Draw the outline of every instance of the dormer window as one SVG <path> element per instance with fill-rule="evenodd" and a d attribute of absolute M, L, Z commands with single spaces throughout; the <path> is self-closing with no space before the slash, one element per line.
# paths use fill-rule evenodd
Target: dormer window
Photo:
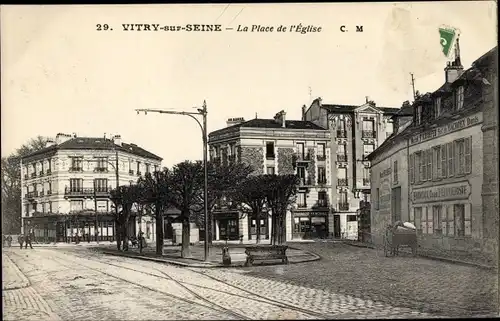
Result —
<path fill-rule="evenodd" d="M 435 117 L 438 118 L 441 114 L 441 97 L 437 97 L 434 101 L 434 103 Z"/>
<path fill-rule="evenodd" d="M 459 110 L 463 108 L 464 100 L 464 88 L 463 86 L 459 86 L 457 89 L 456 94 L 456 109 Z"/>

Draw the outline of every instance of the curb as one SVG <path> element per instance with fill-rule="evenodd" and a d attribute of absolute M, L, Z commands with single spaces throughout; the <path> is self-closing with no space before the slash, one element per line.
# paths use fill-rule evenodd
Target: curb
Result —
<path fill-rule="evenodd" d="M 154 262 L 170 264 L 184 267 L 199 268 L 240 268 L 245 267 L 244 262 L 238 263 L 240 264 L 234 263 L 228 266 L 221 263 L 200 264 L 196 263 L 185 263 L 174 260 L 165 259 L 161 258 L 147 257 L 139 255 L 102 251 L 103 254 L 109 255 L 126 257 L 131 258 L 148 261 L 154 261 Z M 312 259 L 296 262 L 289 262 L 289 264 L 298 264 L 316 261 L 320 260 L 322 258 L 320 256 L 312 252 L 302 251 L 313 257 Z M 261 266 L 278 265 L 282 264 L 260 264 L 255 266 Z"/>
<path fill-rule="evenodd" d="M 17 275 L 21 280 L 20 282 L 16 282 L 16 285 L 8 286 L 10 285 L 5 285 L 5 287 L 2 283 L 2 290 L 13 290 L 25 288 L 30 286 L 31 284 L 29 280 L 19 268 L 7 254 L 5 254 L 5 258 L 9 261 L 12 266 L 13 269 Z"/>
<path fill-rule="evenodd" d="M 436 256 L 430 255 L 424 255 L 418 254 L 418 257 L 426 259 L 434 260 L 451 263 L 468 266 L 478 267 L 479 268 L 489 270 L 495 270 L 496 268 L 495 266 L 491 266 L 478 263 L 476 263 L 465 261 L 455 259 Z M 372 249 L 375 249 L 375 247 L 370 245 L 358 244 L 347 242 L 343 242 L 343 244 L 344 244 L 356 247 Z M 411 252 L 404 250 L 400 251 L 406 254 L 411 254 Z"/>

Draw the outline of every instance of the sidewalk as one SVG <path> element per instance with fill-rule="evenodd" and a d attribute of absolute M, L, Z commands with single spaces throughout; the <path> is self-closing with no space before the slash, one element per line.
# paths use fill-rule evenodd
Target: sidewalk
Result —
<path fill-rule="evenodd" d="M 7 255 L 6 253 L 2 253 L 2 290 L 9 290 L 25 288 L 30 286 L 30 282 L 26 277 L 12 261 Z"/>
<path fill-rule="evenodd" d="M 492 262 L 486 262 L 470 255 L 464 254 L 449 255 L 445 255 L 441 252 L 440 254 L 436 252 L 431 249 L 419 248 L 417 253 L 419 257 L 453 263 L 458 264 L 473 266 L 485 269 L 498 269 Z M 360 247 L 375 249 L 375 246 L 371 243 L 365 243 L 357 241 L 345 240 L 344 239 L 343 243 L 353 246 Z M 400 253 L 403 253 L 407 255 L 411 255 L 411 250 L 404 248 L 405 249 L 400 249 Z"/>
<path fill-rule="evenodd" d="M 204 262 L 204 248 L 203 243 L 191 246 L 191 250 L 192 258 L 181 258 L 181 246 L 165 245 L 163 251 L 163 255 L 157 255 L 155 252 L 155 245 L 151 244 L 140 254 L 138 248 L 129 248 L 129 252 L 117 251 L 116 246 L 103 248 L 98 248 L 103 254 L 131 257 L 139 259 L 155 261 L 165 263 L 187 267 L 201 267 L 205 268 L 224 267 L 240 267 L 244 266 L 246 259 L 245 246 L 253 243 L 241 244 L 238 242 L 228 242 L 229 252 L 231 259 L 231 266 L 226 266 L 222 264 L 222 248 L 227 242 L 214 242 L 211 250 L 212 254 L 208 262 Z M 303 251 L 289 246 L 286 253 L 290 264 L 294 264 L 320 260 L 319 256 L 311 252 Z M 271 260 L 263 262 L 259 261 L 254 263 L 254 266 L 276 264 L 281 264 L 280 260 Z"/>

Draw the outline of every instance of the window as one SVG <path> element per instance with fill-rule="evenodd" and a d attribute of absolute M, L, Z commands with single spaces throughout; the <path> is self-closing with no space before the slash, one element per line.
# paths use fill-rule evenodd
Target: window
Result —
<path fill-rule="evenodd" d="M 267 142 L 266 145 L 266 157 L 269 158 L 273 158 L 273 160 L 275 156 L 274 149 L 274 142 Z"/>
<path fill-rule="evenodd" d="M 432 179 L 436 179 L 440 178 L 441 174 L 441 146 L 437 146 L 432 148 Z"/>
<path fill-rule="evenodd" d="M 229 151 L 231 156 L 234 155 L 235 155 L 236 151 L 235 144 L 233 143 L 229 145 Z"/>
<path fill-rule="evenodd" d="M 150 171 L 150 164 L 145 164 L 146 166 L 146 173 L 149 173 Z"/>
<path fill-rule="evenodd" d="M 363 169 L 363 185 L 369 185 L 370 183 L 370 168 L 367 166 L 366 165 Z"/>
<path fill-rule="evenodd" d="M 324 143 L 318 143 L 318 159 L 322 159 L 324 160 L 326 156 L 326 144 Z"/>
<path fill-rule="evenodd" d="M 398 161 L 396 160 L 394 161 L 393 172 L 393 181 L 396 185 L 398 182 Z"/>
<path fill-rule="evenodd" d="M 75 171 L 79 171 L 83 170 L 83 162 L 82 158 L 78 157 L 72 157 L 71 160 L 71 170 Z"/>
<path fill-rule="evenodd" d="M 75 211 L 79 211 L 83 210 L 83 201 L 81 200 L 71 200 L 70 203 L 70 211 L 74 212 Z"/>
<path fill-rule="evenodd" d="M 463 108 L 464 100 L 464 88 L 463 86 L 459 86 L 457 89 L 456 94 L 456 109 L 459 110 Z"/>
<path fill-rule="evenodd" d="M 318 183 L 323 184 L 327 183 L 326 182 L 326 171 L 325 167 L 322 167 L 318 166 Z"/>
<path fill-rule="evenodd" d="M 108 180 L 106 179 L 95 179 L 94 182 L 94 187 L 97 193 L 98 192 L 107 192 Z"/>
<path fill-rule="evenodd" d="M 445 178 L 448 176 L 448 172 L 447 167 L 448 169 L 447 148 L 447 144 L 443 144 L 441 147 L 441 178 Z"/>
<path fill-rule="evenodd" d="M 433 234 L 433 220 L 432 213 L 429 208 L 424 208 L 421 215 L 421 229 L 423 234 Z"/>
<path fill-rule="evenodd" d="M 375 209 L 378 210 L 379 210 L 380 200 L 380 189 L 378 188 L 376 188 L 374 197 L 375 201 Z"/>
<path fill-rule="evenodd" d="M 466 236 L 471 236 L 471 223 L 470 212 L 466 213 L 466 208 L 465 204 L 454 204 L 453 208 L 454 216 L 455 236 L 461 237 Z"/>
<path fill-rule="evenodd" d="M 70 191 L 73 192 L 82 191 L 83 185 L 83 179 L 70 179 Z"/>
<path fill-rule="evenodd" d="M 105 157 L 97 157 L 96 162 L 96 170 L 98 171 L 102 171 L 107 170 L 108 164 L 107 158 Z"/>
<path fill-rule="evenodd" d="M 346 132 L 346 124 L 345 119 L 339 119 L 339 130 L 342 132 Z"/>
<path fill-rule="evenodd" d="M 136 170 L 137 174 L 140 174 L 140 164 L 142 164 L 138 161 L 137 160 L 136 166 Z"/>
<path fill-rule="evenodd" d="M 461 139 L 454 142 L 455 144 L 456 159 L 455 164 L 456 168 L 455 173 L 458 175 L 463 175 L 465 172 L 465 143 L 464 139 Z"/>
<path fill-rule="evenodd" d="M 328 206 L 327 197 L 327 193 L 325 191 L 321 191 L 319 192 L 318 193 L 318 206 L 322 207 L 326 207 Z"/>
<path fill-rule="evenodd" d="M 464 161 L 465 173 L 467 174 L 471 173 L 472 167 L 472 136 L 465 138 L 464 155 Z"/>
<path fill-rule="evenodd" d="M 364 155 L 367 155 L 373 152 L 374 150 L 374 144 L 365 144 L 363 145 Z"/>
<path fill-rule="evenodd" d="M 424 162 L 423 157 L 424 153 L 421 151 L 415 153 L 415 161 L 416 181 L 419 182 L 423 182 L 424 180 L 424 168 L 425 160 Z"/>
<path fill-rule="evenodd" d="M 346 144 L 338 144 L 338 154 L 341 155 L 346 155 Z"/>
<path fill-rule="evenodd" d="M 339 194 L 339 209 L 342 210 L 348 210 L 349 206 L 348 204 L 347 193 L 346 191 L 341 191 Z"/>
<path fill-rule="evenodd" d="M 297 175 L 299 178 L 302 185 L 304 185 L 306 184 L 305 177 L 305 167 L 301 166 L 298 166 L 297 169 Z"/>
<path fill-rule="evenodd" d="M 302 158 L 305 154 L 305 144 L 303 143 L 297 143 L 296 145 L 297 149 L 297 153 L 301 155 L 302 155 Z"/>
<path fill-rule="evenodd" d="M 392 121 L 388 121 L 386 124 L 386 129 L 387 137 L 391 135 L 393 133 L 394 129 L 393 123 Z"/>
<path fill-rule="evenodd" d="M 454 164 L 454 146 L 453 142 L 449 142 L 451 143 L 447 143 L 447 148 L 448 166 L 448 176 L 450 177 L 454 176 L 454 169 L 455 171 Z"/>
<path fill-rule="evenodd" d="M 302 193 L 297 193 L 297 203 L 298 207 L 304 208 L 302 207 L 307 207 L 306 200 L 306 193 L 300 192 Z"/>
<path fill-rule="evenodd" d="M 454 220 L 453 209 L 452 205 L 447 207 L 443 207 L 441 210 L 441 231 L 442 235 L 449 236 L 453 236 L 454 234 Z"/>
<path fill-rule="evenodd" d="M 50 182 L 48 182 L 47 187 L 47 193 L 50 195 L 52 192 L 52 183 Z"/>
<path fill-rule="evenodd" d="M 268 166 L 267 169 L 267 174 L 272 175 L 276 174 L 275 173 L 275 167 L 273 166 Z"/>
<path fill-rule="evenodd" d="M 426 152 L 427 156 L 427 176 L 426 180 L 431 180 L 432 178 L 432 170 L 433 162 L 432 153 L 432 149 L 428 149 Z"/>
<path fill-rule="evenodd" d="M 438 118 L 441 114 L 441 97 L 437 97 L 434 101 L 434 107 L 435 117 Z"/>
<path fill-rule="evenodd" d="M 363 121 L 363 131 L 373 131 L 374 129 L 374 122 L 373 120 L 365 119 Z"/>
<path fill-rule="evenodd" d="M 158 170 L 158 165 L 154 165 L 154 172 L 157 172 Z"/>
<path fill-rule="evenodd" d="M 410 183 L 413 184 L 415 183 L 415 158 L 416 154 L 414 153 L 410 155 L 409 165 L 409 169 Z"/>
<path fill-rule="evenodd" d="M 337 171 L 339 180 L 340 179 L 346 179 L 347 177 L 347 169 L 343 167 L 342 168 L 338 168 Z"/>
<path fill-rule="evenodd" d="M 414 210 L 414 223 L 415 227 L 419 230 L 422 230 L 421 222 L 422 220 L 422 208 L 420 207 L 415 207 Z"/>
<path fill-rule="evenodd" d="M 353 222 L 357 221 L 357 216 L 355 215 L 348 215 L 347 217 L 347 221 L 349 222 Z"/>
<path fill-rule="evenodd" d="M 108 201 L 106 200 L 102 200 L 104 201 L 98 201 L 97 204 L 97 211 L 100 212 L 107 212 L 108 210 Z"/>
<path fill-rule="evenodd" d="M 440 205 L 436 205 L 432 207 L 433 221 L 434 233 L 437 234 L 441 234 L 442 232 L 442 206 Z"/>

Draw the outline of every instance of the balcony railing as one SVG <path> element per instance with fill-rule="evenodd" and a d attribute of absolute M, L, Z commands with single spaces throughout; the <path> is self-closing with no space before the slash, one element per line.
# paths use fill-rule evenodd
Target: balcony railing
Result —
<path fill-rule="evenodd" d="M 349 209 L 349 203 L 339 203 L 338 208 L 339 206 L 339 210 L 344 211 L 348 211 Z"/>
<path fill-rule="evenodd" d="M 93 188 L 84 188 L 66 187 L 65 190 L 65 197 L 81 197 L 85 196 L 90 197 L 94 195 L 94 194 L 98 196 L 108 196 L 111 189 L 106 187 L 100 188 L 95 189 L 95 193 Z"/>
<path fill-rule="evenodd" d="M 44 171 L 43 170 L 39 172 L 39 176 L 43 176 L 44 175 Z"/>
<path fill-rule="evenodd" d="M 305 203 L 298 203 L 297 206 L 299 208 L 306 208 L 307 206 L 307 204 Z"/>
<path fill-rule="evenodd" d="M 320 161 L 325 161 L 326 159 L 326 155 L 317 155 L 317 160 Z"/>
<path fill-rule="evenodd" d="M 370 179 L 366 178 L 363 178 L 363 186 L 371 185 L 370 184 Z"/>
<path fill-rule="evenodd" d="M 45 193 L 48 195 L 52 195 L 52 191 L 50 190 L 49 190 Z"/>
<path fill-rule="evenodd" d="M 338 179 L 338 184 L 336 185 L 341 186 L 348 186 L 348 180 L 346 179 Z"/>
<path fill-rule="evenodd" d="M 266 159 L 275 159 L 275 154 L 273 153 L 271 154 L 267 154 L 266 152 Z"/>
<path fill-rule="evenodd" d="M 129 175 L 134 175 L 134 171 L 133 170 L 129 170 Z"/>
<path fill-rule="evenodd" d="M 347 155 L 345 154 L 338 154 L 337 157 L 337 161 L 340 162 L 347 162 Z"/>
<path fill-rule="evenodd" d="M 69 171 L 72 172 L 83 172 L 83 167 L 73 166 L 71 167 L 70 167 Z"/>
<path fill-rule="evenodd" d="M 337 130 L 337 138 L 347 138 L 347 131 L 343 130 Z"/>
<path fill-rule="evenodd" d="M 44 196 L 44 191 L 40 191 L 39 196 L 42 197 Z"/>
<path fill-rule="evenodd" d="M 326 177 L 320 177 L 322 178 L 318 178 L 318 183 L 319 185 L 323 185 L 327 183 L 327 181 Z"/>
<path fill-rule="evenodd" d="M 108 168 L 104 167 L 95 167 L 94 170 L 94 172 L 108 172 Z"/>
<path fill-rule="evenodd" d="M 46 174 L 47 175 L 51 175 L 52 174 L 51 169 L 47 169 Z"/>
<path fill-rule="evenodd" d="M 37 177 L 36 173 L 31 173 L 31 178 L 36 178 Z"/>
<path fill-rule="evenodd" d="M 38 191 L 31 191 L 33 192 L 29 192 L 26 194 L 26 198 L 31 198 L 38 197 Z"/>
<path fill-rule="evenodd" d="M 363 130 L 362 133 L 362 138 L 376 138 L 376 132 L 372 130 Z"/>
<path fill-rule="evenodd" d="M 312 185 L 312 182 L 310 178 L 299 178 L 299 186 L 308 186 Z"/>
<path fill-rule="evenodd" d="M 26 173 L 24 176 L 24 179 L 28 179 L 29 177 L 28 173 L 27 175 Z"/>
<path fill-rule="evenodd" d="M 299 152 L 294 154 L 295 156 L 296 161 L 309 161 L 311 160 L 311 156 L 309 152 L 305 153 Z"/>

